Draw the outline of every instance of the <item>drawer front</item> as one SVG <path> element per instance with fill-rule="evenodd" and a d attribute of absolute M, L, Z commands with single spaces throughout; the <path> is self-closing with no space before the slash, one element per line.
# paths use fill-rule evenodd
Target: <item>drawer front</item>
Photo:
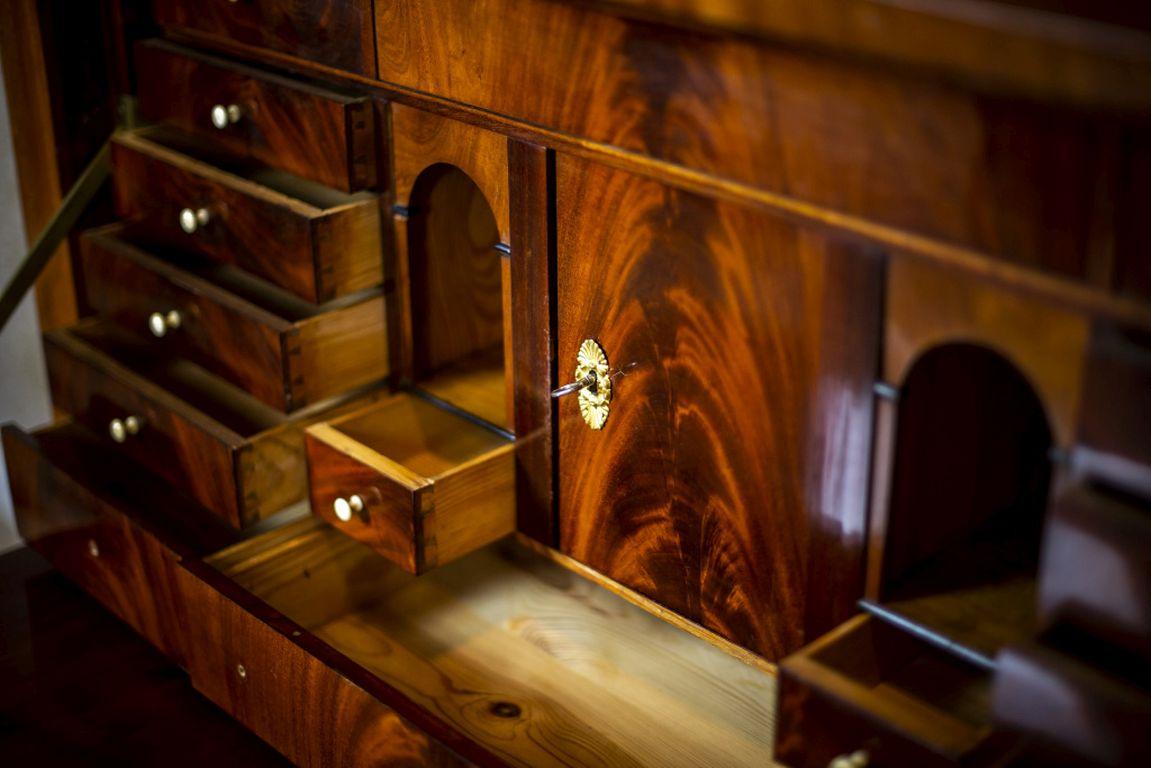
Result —
<path fill-rule="evenodd" d="M 162 25 L 277 51 L 322 63 L 343 70 L 371 77 L 375 77 L 372 2 L 336 0 L 244 0 L 237 2 L 186 0 L 153 0 L 154 17 Z"/>
<path fill-rule="evenodd" d="M 344 533 L 366 544 L 410 573 L 421 573 L 428 566 L 423 514 L 431 504 L 431 487 L 410 488 L 372 468 L 317 437 L 309 430 L 305 437 L 309 471 L 310 498 L 313 514 L 336 526 Z M 343 519 L 335 513 L 336 499 L 347 501 L 353 496 L 359 496 L 363 502 L 363 510 L 354 510 L 349 519 Z"/>
<path fill-rule="evenodd" d="M 95 233 L 83 237 L 84 288 L 88 305 L 102 315 L 146 338 L 155 338 L 150 319 L 156 312 L 166 317 L 173 311 L 179 313 L 179 327 L 162 330 L 163 337 L 154 339 L 157 350 L 190 358 L 270 405 L 286 411 L 288 404 L 284 343 L 292 325 L 270 315 L 262 320 L 236 308 L 234 299 L 204 280 L 151 257 L 117 239 Z"/>
<path fill-rule="evenodd" d="M 162 122 L 197 134 L 227 150 L 338 189 L 353 192 L 376 185 L 375 120 L 372 104 L 368 99 L 348 97 L 284 78 L 197 54 L 161 41 L 149 41 L 137 47 L 136 62 L 139 78 L 138 95 L 142 114 L 150 121 Z"/>
<path fill-rule="evenodd" d="M 466 763 L 331 666 L 344 663 L 331 649 L 254 598 L 244 594 L 200 562 L 178 574 L 188 618 L 188 672 L 198 690 L 298 765 L 326 768 L 340 766 L 462 766 Z"/>
<path fill-rule="evenodd" d="M 109 473 L 92 472 L 102 459 L 93 456 L 94 442 L 75 426 L 67 425 L 30 436 L 13 427 L 5 427 L 3 443 L 16 519 L 22 537 L 61 571 L 175 661 L 183 663 L 183 630 L 179 622 L 175 592 L 176 555 L 148 532 L 120 512 L 91 486 L 92 479 L 61 465 L 51 453 L 62 453 L 82 464 L 89 474 L 100 474 L 98 481 L 109 482 Z"/>
<path fill-rule="evenodd" d="M 239 447 L 203 416 L 180 412 L 162 390 L 109 371 L 87 348 L 66 333 L 52 332 L 45 336 L 45 355 L 54 404 L 100 435 L 108 435 L 112 421 L 135 416 L 141 424 L 138 434 L 128 435 L 115 449 L 136 460 L 236 526 L 240 521 L 234 452 Z"/>
<path fill-rule="evenodd" d="M 379 213 L 375 199 L 352 202 L 329 211 L 317 209 L 287 195 L 222 171 L 133 134 L 116 138 L 112 146 L 117 215 L 132 222 L 157 243 L 202 254 L 235 265 L 312 302 L 323 302 L 382 284 L 383 277 Z M 207 221 L 195 224 L 191 234 L 181 226 L 181 216 L 183 211 L 207 211 Z"/>

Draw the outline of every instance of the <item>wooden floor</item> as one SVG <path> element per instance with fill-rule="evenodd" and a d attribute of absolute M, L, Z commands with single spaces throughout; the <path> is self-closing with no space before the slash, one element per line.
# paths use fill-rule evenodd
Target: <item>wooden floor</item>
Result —
<path fill-rule="evenodd" d="M 38 554 L 23 548 L 0 557 L 0 766 L 114 765 L 121 766 L 209 766 L 242 765 L 252 768 L 288 765 L 278 754 L 193 690 L 184 674 L 124 624 L 56 572 Z"/>

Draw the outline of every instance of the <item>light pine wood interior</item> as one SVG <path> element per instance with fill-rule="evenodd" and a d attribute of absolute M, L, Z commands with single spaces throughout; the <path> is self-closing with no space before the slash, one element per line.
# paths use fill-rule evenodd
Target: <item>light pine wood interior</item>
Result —
<path fill-rule="evenodd" d="M 371 450 L 425 477 L 436 477 L 486 453 L 506 445 L 507 440 L 494 432 L 416 396 L 401 394 L 363 411 L 333 422 L 331 426 Z"/>
<path fill-rule="evenodd" d="M 775 680 L 770 673 L 747 666 L 704 641 L 672 627 L 617 596 L 508 540 L 495 544 L 421 577 L 408 576 L 366 548 L 322 524 L 306 519 L 224 551 L 210 560 L 218 570 L 513 765 L 536 766 L 579 764 L 611 766 L 771 766 Z"/>

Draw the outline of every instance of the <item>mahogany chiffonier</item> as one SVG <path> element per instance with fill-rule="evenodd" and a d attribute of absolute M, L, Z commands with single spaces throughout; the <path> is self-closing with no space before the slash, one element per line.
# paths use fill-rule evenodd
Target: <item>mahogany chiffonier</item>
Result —
<path fill-rule="evenodd" d="M 1151 758 L 1151 37 L 1151 11 L 1120 0 L 715 0 L 108 0 L 88 4 L 11 0 L 0 21 L 0 41 L 28 231 L 37 233 L 93 156 L 111 176 L 36 285 L 56 424 L 33 432 L 4 427 L 4 452 L 23 539 L 186 670 L 194 688 L 297 764 L 313 766 L 1128 766 Z"/>

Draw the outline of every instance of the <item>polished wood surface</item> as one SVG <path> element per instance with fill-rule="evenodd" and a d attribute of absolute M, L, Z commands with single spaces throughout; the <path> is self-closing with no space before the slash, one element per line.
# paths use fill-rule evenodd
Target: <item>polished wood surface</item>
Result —
<path fill-rule="evenodd" d="M 186 360 L 154 355 L 151 348 L 103 322 L 89 322 L 71 329 L 52 332 L 46 336 L 46 354 L 54 404 L 100 435 L 107 435 L 111 421 L 134 415 L 141 421 L 140 432 L 114 448 L 140 462 L 237 527 L 245 527 L 306 497 L 307 489 L 303 450 L 303 427 L 319 419 L 373 400 L 375 392 L 360 393 L 284 416 Z"/>
<path fill-rule="evenodd" d="M 241 544 L 213 559 L 222 572 L 292 621 L 257 610 L 275 633 L 286 636 L 299 626 L 300 640 L 330 647 L 344 666 L 357 667 L 355 681 L 376 692 L 390 687 L 392 697 L 417 713 L 400 712 L 418 726 L 431 720 L 464 758 L 480 765 L 709 766 L 770 765 L 772 676 L 747 666 L 559 567 L 512 546 L 488 548 L 424 576 L 411 577 L 394 568 L 380 570 L 381 558 L 325 526 Z M 254 642 L 244 628 L 240 659 L 260 656 L 275 645 Z M 197 644 L 215 659 L 214 643 L 230 641 L 225 635 Z M 247 697 L 245 687 L 233 683 L 224 695 Z M 289 680 L 298 679 L 293 666 L 281 666 Z M 329 735 L 320 729 L 309 731 L 317 742 Z M 314 645 L 309 649 L 318 658 L 326 658 Z M 317 675 L 313 686 L 330 685 Z M 247 681 L 266 685 L 249 672 Z M 281 732 L 280 738 L 305 739 Z M 365 673 L 376 683 L 363 683 Z"/>
<path fill-rule="evenodd" d="M 227 545 L 235 538 L 220 525 L 213 525 L 202 510 L 103 447 L 82 429 L 68 424 L 28 436 L 13 426 L 4 427 L 4 452 L 10 479 L 15 515 L 21 537 L 71 579 L 177 663 L 184 658 L 183 630 L 174 593 L 176 564 L 181 556 L 203 554 Z M 132 508 L 153 512 L 161 505 L 169 516 L 157 537 L 155 526 L 145 530 L 120 510 Z"/>
<path fill-rule="evenodd" d="M 917 68 L 1005 92 L 1038 92 L 1053 99 L 1146 107 L 1149 82 L 1147 29 L 1151 28 L 1151 18 L 1139 3 L 1050 0 L 1020 0 L 896 3 L 872 0 L 777 0 L 769 4 L 746 0 L 586 0 L 592 4 L 634 17 L 719 30 L 818 47 Z"/>
<path fill-rule="evenodd" d="M 399 394 L 367 409 L 308 429 L 306 439 L 313 513 L 334 525 L 337 529 L 365 543 L 406 570 L 418 574 L 447 563 L 513 532 L 515 517 L 513 448 L 504 437 L 410 394 Z M 337 498 L 348 499 L 353 495 L 360 495 L 365 508 L 345 521 L 338 518 L 332 507 Z"/>
<path fill-rule="evenodd" d="M 374 197 L 364 193 L 351 196 L 289 176 L 240 164 L 229 165 L 214 157 L 215 166 L 186 154 L 190 147 L 171 134 L 152 130 L 118 135 L 112 145 L 117 214 L 136 225 L 153 242 L 203 254 L 237 266 L 286 289 L 307 300 L 319 303 L 381 285 L 383 276 L 379 212 Z M 184 209 L 207 209 L 211 219 L 191 234 L 181 230 L 180 213 Z"/>
<path fill-rule="evenodd" d="M 232 39 L 287 52 L 349 71 L 372 76 L 375 72 L 370 3 L 359 0 L 344 3 L 337 0 L 257 0 L 206 4 L 193 0 L 151 0 L 156 21 L 166 27 L 179 30 L 188 29 L 216 38 Z"/>
<path fill-rule="evenodd" d="M 379 77 L 384 81 L 491 111 L 848 214 L 1071 276 L 1084 276 L 1095 176 L 1103 171 L 1099 141 L 1088 122 L 1063 109 L 1026 107 L 887 72 L 870 71 L 830 59 L 755 44 L 749 41 L 662 28 L 544 0 L 475 3 L 420 1 L 377 5 Z M 453 58 L 435 55 L 450 38 L 482 39 Z M 597 77 L 567 77 L 570 71 L 595 71 Z"/>
<path fill-rule="evenodd" d="M 371 101 L 201 54 L 160 41 L 148 41 L 137 48 L 135 60 L 139 77 L 138 95 L 142 117 L 194 133 L 219 147 L 299 176 L 352 193 L 376 185 L 376 132 Z M 239 120 L 222 128 L 213 125 L 212 109 L 217 106 L 240 108 Z"/>
<path fill-rule="evenodd" d="M 151 341 L 157 354 L 176 354 L 188 358 L 244 389 L 248 393 L 279 410 L 290 411 L 383 380 L 389 371 L 384 297 L 376 295 L 351 305 L 324 311 L 226 265 L 196 259 L 188 254 L 161 250 L 152 253 L 130 243 L 131 232 L 116 224 L 108 228 L 87 232 L 82 240 L 82 264 L 86 302 L 94 311 Z M 165 314 L 178 311 L 181 325 L 156 339 L 148 325 L 154 312 Z"/>
<path fill-rule="evenodd" d="M 550 278 L 554 271 L 555 213 L 551 192 L 555 176 L 555 154 L 540 146 L 510 141 L 508 150 L 512 257 L 508 282 L 509 300 L 504 309 L 512 329 L 510 351 L 512 358 L 513 431 L 516 435 L 516 492 L 517 530 L 548 546 L 557 540 L 555 515 L 553 433 L 555 407 L 550 394 L 556 383 L 552 309 L 554 296 Z"/>
<path fill-rule="evenodd" d="M 9 765 L 67 766 L 86 765 L 165 765 L 188 768 L 238 762 L 257 768 L 287 767 L 283 758 L 193 690 L 182 670 L 80 590 L 34 551 L 20 548 L 0 556 L 0 688 L 0 762 Z"/>
<path fill-rule="evenodd" d="M 676 192 L 661 185 L 561 155 L 558 159 L 557 361 L 563 381 L 569 380 L 582 339 L 597 338 L 616 371 L 610 415 L 602 432 L 587 429 L 572 398 L 559 406 L 558 444 L 561 550 L 671 609 L 770 659 L 780 658 L 851 614 L 861 560 L 871 383 L 874 372 L 879 299 L 878 263 L 843 245 L 750 210 Z M 593 208 L 579 204 L 590 193 L 600 201 Z"/>

